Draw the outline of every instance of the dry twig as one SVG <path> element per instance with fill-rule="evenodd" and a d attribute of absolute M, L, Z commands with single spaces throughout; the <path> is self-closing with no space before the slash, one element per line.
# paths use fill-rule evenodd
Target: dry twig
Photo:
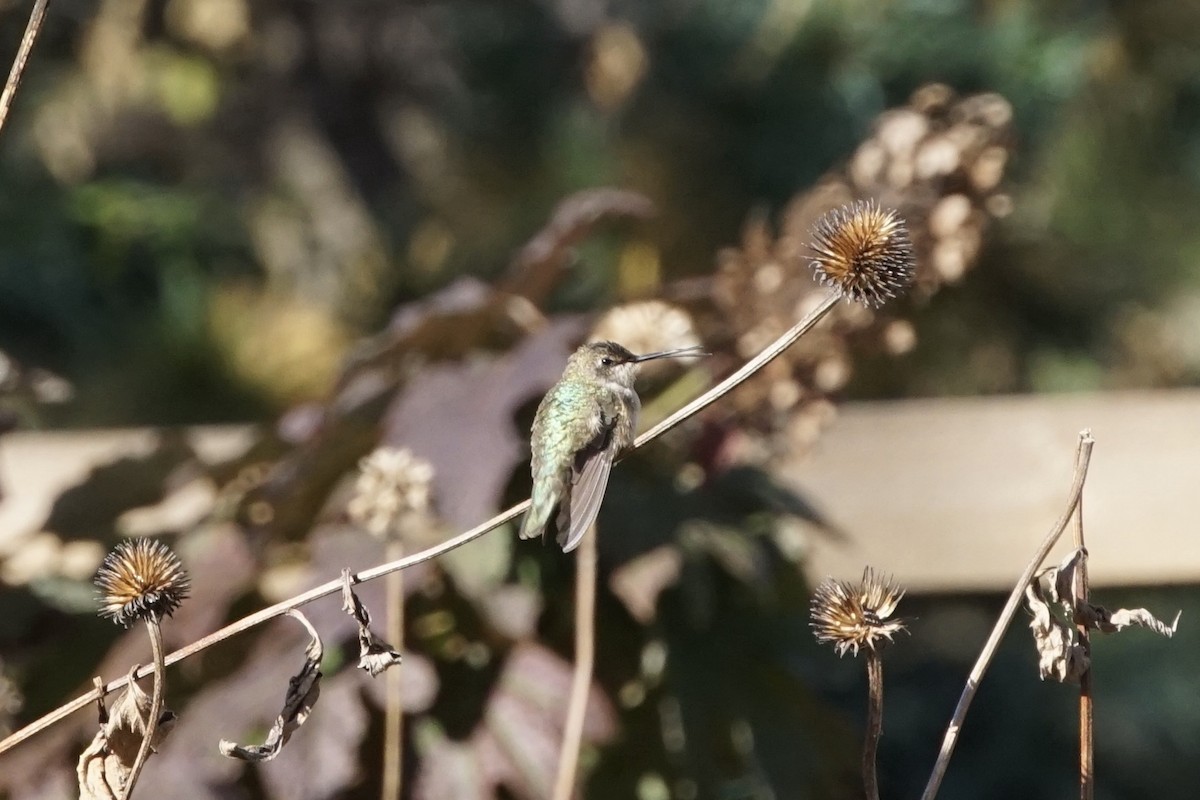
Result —
<path fill-rule="evenodd" d="M 554 800 L 570 800 L 573 792 L 593 670 L 595 645 L 595 602 L 597 583 L 597 558 L 596 527 L 594 523 L 589 527 L 580 543 L 576 559 L 575 638 L 575 661 L 568 708 L 553 795 Z"/>
<path fill-rule="evenodd" d="M 400 800 L 402 787 L 403 745 L 403 719 L 401 671 L 393 668 L 386 673 L 386 691 L 383 782 L 381 800 Z M 387 615 L 387 640 L 398 650 L 403 650 L 404 630 L 404 583 L 402 570 L 388 574 L 386 581 Z M 387 557 L 393 561 L 403 557 L 404 545 L 399 539 L 394 539 L 387 544 Z"/>
<path fill-rule="evenodd" d="M 27 26 L 4 88 L 0 98 L 0 130 L 4 126 L 21 80 L 29 57 L 45 18 L 48 0 L 36 0 L 33 7 Z"/>
<path fill-rule="evenodd" d="M 936 797 L 958 739 L 964 719 L 982 678 L 987 669 L 1025 594 L 1025 589 L 1042 563 L 1065 529 L 1075 511 L 1081 497 L 1094 442 L 1089 429 L 1080 433 L 1076 456 L 1074 480 L 1069 495 L 1066 509 L 1050 530 L 1015 585 L 972 669 L 944 736 L 943 743 L 921 800 L 932 800 Z"/>
<path fill-rule="evenodd" d="M 1092 685 L 1090 635 L 1085 621 L 1077 620 L 1079 643 L 1087 664 L 1080 678 L 1079 724 L 1080 748 L 1079 775 L 1081 800 L 1094 800 L 1094 715 Z M 1074 544 L 1077 551 L 1085 551 L 1083 524 L 1084 498 L 1080 497 L 1076 511 L 1074 530 Z M 1086 559 L 1082 559 L 1078 573 L 1079 585 L 1077 590 L 1079 599 L 1086 605 L 1089 597 L 1089 583 Z"/>
<path fill-rule="evenodd" d="M 152 748 L 163 706 L 165 690 L 165 675 L 163 643 L 160 622 L 155 614 L 145 620 L 151 644 L 155 668 L 151 704 L 147 717 L 141 743 L 123 791 L 122 800 L 128 800 L 132 795 L 133 790 Z"/>

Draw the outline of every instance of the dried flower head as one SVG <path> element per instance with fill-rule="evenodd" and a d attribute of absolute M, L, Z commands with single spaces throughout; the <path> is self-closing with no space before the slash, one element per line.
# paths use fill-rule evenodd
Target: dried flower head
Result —
<path fill-rule="evenodd" d="M 860 648 L 876 649 L 882 638 L 892 639 L 893 635 L 905 629 L 904 620 L 888 620 L 905 591 L 888 576 L 878 574 L 867 567 L 859 584 L 828 578 L 815 589 L 810 609 L 814 634 L 819 642 L 832 644 L 840 656 L 850 651 L 857 656 Z"/>
<path fill-rule="evenodd" d="M 360 473 L 355 486 L 355 494 L 346 507 L 351 519 L 374 535 L 384 537 L 400 535 L 408 524 L 418 521 L 428 521 L 431 509 L 431 489 L 434 473 L 432 465 L 405 448 L 380 447 L 360 461 Z"/>
<path fill-rule="evenodd" d="M 913 247 L 903 220 L 894 210 L 881 208 L 873 201 L 857 201 L 851 204 L 830 210 L 818 219 L 813 230 L 812 250 L 817 254 L 810 260 L 821 282 L 831 286 L 844 297 L 873 306 L 878 306 L 904 292 L 912 281 L 915 270 Z"/>
<path fill-rule="evenodd" d="M 628 303 L 612 308 L 598 320 L 590 337 L 591 341 L 618 341 L 635 353 L 648 353 L 701 345 L 700 339 L 691 316 L 687 311 L 659 300 L 648 300 Z"/>
<path fill-rule="evenodd" d="M 115 623 L 128 627 L 135 621 L 170 616 L 187 596 L 190 588 L 190 581 L 177 557 L 165 544 L 145 537 L 123 541 L 107 556 L 96 575 L 95 582 L 100 591 L 101 615 L 112 618 Z"/>

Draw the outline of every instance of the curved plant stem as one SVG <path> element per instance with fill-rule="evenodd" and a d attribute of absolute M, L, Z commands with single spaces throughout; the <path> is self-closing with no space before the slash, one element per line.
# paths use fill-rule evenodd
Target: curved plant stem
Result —
<path fill-rule="evenodd" d="M 574 790 L 584 722 L 593 670 L 595 643 L 595 602 L 597 583 L 597 557 L 596 528 L 594 524 L 589 527 L 580 543 L 576 558 L 575 627 L 575 661 L 568 708 L 552 800 L 570 800 Z"/>
<path fill-rule="evenodd" d="M 1025 589 L 1044 560 L 1067 526 L 1079 502 L 1085 481 L 1094 441 L 1089 430 L 1084 430 L 1080 434 L 1076 455 L 1075 474 L 1066 509 L 1047 534 L 1015 585 L 972 669 L 946 731 L 939 754 L 921 800 L 932 800 L 936 797 L 956 744 L 964 719 L 982 678 L 1000 642 L 1022 601 Z"/>
<path fill-rule="evenodd" d="M 0 129 L 2 129 L 6 121 L 34 44 L 43 24 L 49 0 L 36 0 L 34 5 L 21 42 L 2 93 L 0 97 Z"/>
<path fill-rule="evenodd" d="M 813 310 L 744 365 L 707 392 L 681 408 L 637 437 L 634 444 L 635 449 L 662 435 L 709 405 L 723 397 L 786 350 L 828 314 L 841 298 L 837 293 L 829 292 Z"/>
<path fill-rule="evenodd" d="M 129 800 L 149 754 L 162 710 L 165 691 L 165 663 L 160 621 L 156 614 L 145 620 L 151 644 L 154 664 L 154 677 L 151 704 L 148 717 L 144 722 L 143 737 L 123 791 L 122 800 Z"/>
<path fill-rule="evenodd" d="M 862 768 L 865 792 L 867 800 L 880 800 L 876 764 L 878 746 L 882 731 L 883 671 L 881 654 L 874 647 L 867 647 L 866 650 L 869 696 L 867 727 L 862 758 Z"/>
<path fill-rule="evenodd" d="M 382 800 L 400 800 L 402 785 L 403 747 L 403 719 L 401 669 L 397 667 L 387 670 L 385 677 L 386 683 L 385 728 L 383 762 Z M 403 572 L 398 570 L 387 575 L 386 582 L 387 642 L 398 651 L 403 652 L 404 628 L 404 589 Z M 402 541 L 394 540 L 387 544 L 387 559 L 394 562 L 403 556 L 404 548 Z"/>
<path fill-rule="evenodd" d="M 699 397 L 636 438 L 633 449 L 640 448 L 723 397 L 777 357 L 824 318 L 841 298 L 830 291 L 817 307 L 743 366 Z M 250 614 L 168 655 L 165 664 L 169 666 L 300 606 L 342 590 L 343 580 L 338 577 L 296 596 Z M 351 577 L 355 583 L 367 582 L 396 571 L 431 560 L 468 543 L 516 518 L 529 509 L 528 499 L 498 514 L 491 519 L 446 541 L 417 553 L 364 570 Z M 96 700 L 103 695 L 124 687 L 131 678 L 123 676 L 105 685 L 102 691 L 93 690 L 66 703 L 0 741 L 0 754 Z M 139 679 L 150 673 L 150 668 L 142 667 L 135 676 Z"/>

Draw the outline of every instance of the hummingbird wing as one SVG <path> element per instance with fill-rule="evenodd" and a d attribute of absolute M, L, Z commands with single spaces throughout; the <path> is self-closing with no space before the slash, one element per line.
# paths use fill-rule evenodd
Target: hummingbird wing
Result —
<path fill-rule="evenodd" d="M 578 546 L 584 535 L 596 519 L 604 496 L 615 454 L 615 449 L 611 429 L 607 429 L 593 446 L 580 453 L 572 470 L 570 491 L 561 506 L 557 522 L 558 532 L 557 541 L 565 552 L 570 552 Z"/>

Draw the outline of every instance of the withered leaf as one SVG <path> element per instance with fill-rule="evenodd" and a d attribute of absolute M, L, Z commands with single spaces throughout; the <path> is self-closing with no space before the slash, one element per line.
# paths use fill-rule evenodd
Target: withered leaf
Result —
<path fill-rule="evenodd" d="M 368 732 L 370 713 L 361 698 L 364 677 L 353 670 L 345 669 L 322 680 L 322 711 L 295 733 L 288 745 L 288 756 L 261 765 L 256 771 L 264 787 L 264 795 L 272 800 L 324 800 L 351 795 L 363 772 L 361 746 Z"/>
<path fill-rule="evenodd" d="M 306 650 L 305 662 L 299 673 L 290 678 L 283 708 L 262 745 L 242 745 L 222 739 L 219 744 L 219 751 L 227 757 L 254 762 L 268 761 L 275 758 L 297 728 L 304 724 L 319 696 L 321 673 L 319 668 L 323 653 L 323 646 L 319 635 L 301 612 L 293 609 L 287 613 L 303 623 L 312 638 Z"/>
<path fill-rule="evenodd" d="M 1077 632 L 1073 626 L 1067 624 L 1054 613 L 1050 605 L 1043 598 L 1043 594 L 1038 588 L 1040 583 L 1037 579 L 1026 588 L 1026 600 L 1033 617 L 1030 624 L 1039 658 L 1038 663 L 1039 675 L 1042 680 L 1051 678 L 1059 682 L 1078 682 L 1080 676 L 1089 668 L 1090 663 L 1082 647 L 1076 643 Z"/>
<path fill-rule="evenodd" d="M 1145 609 L 1120 609 L 1114 612 L 1088 601 L 1083 583 L 1083 570 L 1087 557 L 1087 549 L 1077 548 L 1069 553 L 1058 566 L 1041 571 L 1026 589 L 1026 600 L 1033 617 L 1030 623 L 1039 657 L 1039 672 L 1042 679 L 1052 678 L 1060 682 L 1077 682 L 1091 665 L 1079 641 L 1078 624 L 1105 633 L 1114 633 L 1130 626 L 1146 627 L 1168 638 L 1173 637 L 1179 618 L 1178 614 L 1169 626 Z"/>
<path fill-rule="evenodd" d="M 144 735 L 152 701 L 151 697 L 139 687 L 133 678 L 138 668 L 136 664 L 130 672 L 128 685 L 110 711 L 106 710 L 102 698 L 99 704 L 100 729 L 80 756 L 77 766 L 77 775 L 81 800 L 114 800 L 120 797 L 131 771 Z M 176 715 L 168 710 L 162 710 L 153 738 L 151 753 L 155 751 L 174 726 Z"/>
<path fill-rule="evenodd" d="M 351 571 L 346 567 L 342 571 L 343 588 L 342 595 L 342 607 L 358 624 L 358 639 L 360 647 L 360 659 L 357 667 L 368 672 L 374 678 L 391 667 L 400 665 L 403 657 L 392 646 L 375 635 L 370 628 L 371 615 L 352 588 Z"/>
<path fill-rule="evenodd" d="M 654 215 L 655 207 L 649 198 L 636 192 L 608 187 L 598 187 L 579 191 L 565 198 L 558 203 L 546 225 L 523 246 L 514 259 L 504 285 L 511 291 L 518 292 L 540 306 L 553 288 L 566 274 L 565 268 L 570 262 L 574 247 L 583 241 L 602 220 L 614 218 L 648 219 Z"/>

